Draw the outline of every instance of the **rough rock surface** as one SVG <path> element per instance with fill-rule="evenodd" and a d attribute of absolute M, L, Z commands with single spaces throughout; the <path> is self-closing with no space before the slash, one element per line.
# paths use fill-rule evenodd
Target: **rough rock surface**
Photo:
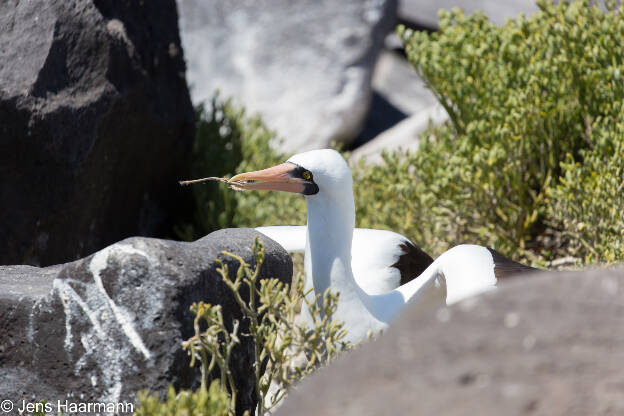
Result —
<path fill-rule="evenodd" d="M 250 2 L 242 0 L 178 0 L 182 40 L 188 64 L 188 78 L 194 102 L 203 102 L 212 96 L 217 87 L 225 97 L 234 97 L 250 111 L 261 113 L 268 125 L 276 130 L 284 140 L 285 151 L 294 152 L 305 149 L 325 147 L 333 140 L 349 141 L 358 134 L 367 112 L 371 95 L 371 75 L 386 33 L 394 28 L 396 14 L 396 0 L 346 0 L 337 2 L 332 0 L 259 0 Z"/>
<path fill-rule="evenodd" d="M 391 151 L 398 150 L 416 152 L 420 143 L 420 135 L 429 127 L 429 123 L 440 124 L 448 119 L 448 115 L 441 105 L 434 105 L 429 108 L 418 113 L 396 124 L 373 139 L 351 152 L 351 160 L 356 161 L 365 158 L 367 162 L 374 163 L 382 163 L 384 159 L 380 156 L 384 150 Z"/>
<path fill-rule="evenodd" d="M 429 125 L 430 120 L 433 124 L 439 124 L 446 120 L 448 116 L 431 91 L 427 88 L 410 63 L 400 54 L 389 51 L 383 51 L 377 63 L 372 83 L 376 96 L 381 96 L 387 105 L 394 109 L 394 113 L 390 111 L 384 111 L 384 107 L 376 106 L 374 101 L 364 130 L 357 139 L 362 144 L 352 152 L 351 157 L 354 161 L 364 157 L 368 162 L 379 163 L 383 161 L 381 154 L 383 150 L 393 151 L 399 149 L 415 151 L 418 147 L 420 135 Z M 400 114 L 402 117 L 392 117 L 392 114 Z"/>
<path fill-rule="evenodd" d="M 278 415 L 435 415 L 624 415 L 624 348 L 624 268 L 615 269 L 547 274 L 509 279 L 497 290 L 427 314 L 415 315 L 413 307 L 407 310 L 396 325 L 377 341 L 364 346 L 306 380 L 289 396 Z"/>
<path fill-rule="evenodd" d="M 419 77 L 414 68 L 403 55 L 392 51 L 384 51 L 380 56 L 376 66 L 372 84 L 373 88 L 401 111 L 409 115 L 415 114 L 431 107 L 437 104 L 437 100 L 431 91 L 425 85 L 423 80 Z"/>
<path fill-rule="evenodd" d="M 415 152 L 418 148 L 420 141 L 420 135 L 429 127 L 430 123 L 436 125 L 448 120 L 448 115 L 445 110 L 441 105 L 437 104 L 421 111 L 403 120 L 384 131 L 376 137 L 357 148 L 351 154 L 351 160 L 356 161 L 362 158 L 371 163 L 382 163 L 383 159 L 381 155 L 383 151 L 394 151 L 399 150 Z"/>
<path fill-rule="evenodd" d="M 214 259 L 219 258 L 228 264 L 232 274 L 239 264 L 220 252 L 226 250 L 242 256 L 249 264 L 254 264 L 251 249 L 256 234 L 264 242 L 267 254 L 262 274 L 290 282 L 293 267 L 290 257 L 277 243 L 250 229 L 229 229 L 215 232 L 193 243 L 188 243 L 137 237 L 124 240 L 83 259 L 70 263 L 42 269 L 28 266 L 0 267 L 0 352 L 0 397 L 16 401 L 42 399 L 51 403 L 68 398 L 80 398 L 80 402 L 136 402 L 136 391 L 143 389 L 164 392 L 172 382 L 179 387 L 197 386 L 199 371 L 188 367 L 189 360 L 180 343 L 193 335 L 193 314 L 188 310 L 191 303 L 201 300 L 222 305 L 226 323 L 240 317 L 240 311 L 216 269 Z M 241 346 L 235 351 L 232 359 L 234 376 L 239 386 L 239 405 L 249 409 L 254 405 L 252 368 L 253 344 L 243 337 Z"/>
<path fill-rule="evenodd" d="M 120 239 L 133 235 L 152 236 L 162 234 L 173 211 L 180 205 L 181 193 L 175 181 L 183 176 L 191 145 L 194 115 L 184 76 L 185 67 L 179 40 L 175 0 L 136 1 L 132 0 L 66 0 L 57 2 L 8 0 L 0 2 L 0 189 L 0 264 L 50 265 L 78 259 Z"/>
<path fill-rule="evenodd" d="M 438 18 L 437 14 L 440 9 L 460 8 L 466 13 L 472 13 L 478 10 L 483 11 L 490 19 L 498 24 L 503 24 L 506 18 L 512 18 L 523 12 L 527 16 L 538 10 L 534 0 L 508 0 L 504 1 L 496 0 L 440 0 L 433 2 L 426 0 L 401 0 L 399 4 L 399 17 L 401 21 L 423 27 L 432 29 L 436 29 L 438 24 Z"/>

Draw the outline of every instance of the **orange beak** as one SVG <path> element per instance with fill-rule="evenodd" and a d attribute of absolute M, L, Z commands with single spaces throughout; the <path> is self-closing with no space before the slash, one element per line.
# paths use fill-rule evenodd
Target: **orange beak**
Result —
<path fill-rule="evenodd" d="M 237 190 L 272 190 L 296 193 L 301 193 L 305 195 L 311 195 L 318 192 L 318 186 L 311 180 L 307 180 L 301 177 L 301 168 L 293 163 L 287 162 L 267 169 L 238 174 L 230 179 L 230 183 L 233 188 Z M 231 183 L 236 181 L 236 185 Z"/>

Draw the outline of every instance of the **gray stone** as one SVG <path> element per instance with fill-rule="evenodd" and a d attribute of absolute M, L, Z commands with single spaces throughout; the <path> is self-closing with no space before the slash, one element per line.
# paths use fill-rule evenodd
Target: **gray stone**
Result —
<path fill-rule="evenodd" d="M 461 8 L 465 13 L 470 14 L 478 10 L 482 11 L 493 21 L 498 24 L 503 24 L 506 18 L 513 18 L 522 13 L 528 16 L 538 10 L 534 0 L 508 0 L 504 1 L 496 0 L 440 0 L 433 2 L 425 0 L 400 0 L 399 5 L 399 17 L 401 21 L 427 28 L 434 29 L 438 28 L 438 11 L 441 9 Z"/>
<path fill-rule="evenodd" d="M 403 56 L 397 53 L 389 51 L 384 51 L 380 56 L 375 69 L 372 83 L 374 90 L 381 94 L 389 101 L 404 113 L 410 115 L 418 113 L 431 107 L 437 103 L 437 100 L 429 88 L 427 88 L 423 80 L 419 77 L 414 68 Z"/>
<path fill-rule="evenodd" d="M 226 250 L 242 256 L 249 264 L 254 264 L 251 248 L 256 235 L 265 243 L 266 255 L 262 277 L 272 276 L 289 283 L 292 273 L 291 257 L 276 243 L 251 229 L 231 229 L 218 231 L 192 243 L 143 238 L 129 238 L 75 262 L 43 269 L 25 266 L 0 267 L 0 364 L 0 398 L 9 398 L 14 401 L 42 399 L 52 403 L 80 398 L 80 402 L 136 402 L 136 391 L 144 389 L 164 393 L 170 384 L 180 387 L 198 387 L 199 369 L 190 369 L 187 355 L 180 343 L 193 335 L 193 314 L 188 310 L 191 304 L 202 300 L 214 304 L 222 304 L 225 322 L 241 318 L 241 313 L 231 294 L 216 271 L 216 257 L 229 265 L 232 274 L 238 268 L 238 263 L 220 252 Z M 241 344 L 233 353 L 232 370 L 239 389 L 239 409 L 251 409 L 255 404 L 253 373 L 253 344 L 243 335 Z M 245 322 L 241 322 L 241 333 L 245 333 Z"/>
<path fill-rule="evenodd" d="M 163 235 L 170 227 L 170 220 L 182 204 L 182 193 L 175 180 L 185 177 L 194 129 L 194 115 L 184 76 L 185 67 L 180 45 L 175 1 L 94 0 L 34 1 L 4 0 L 0 4 L 0 198 L 2 205 L 0 220 L 0 264 L 50 265 L 78 259 L 120 239 L 133 235 Z"/>
<path fill-rule="evenodd" d="M 278 415 L 429 415 L 615 415 L 624 413 L 624 370 L 620 364 L 624 361 L 624 268 L 542 274 L 512 278 L 503 282 L 498 290 L 428 313 L 416 314 L 414 307 L 407 309 L 397 323 L 380 339 L 349 354 L 304 381 L 287 399 Z"/>
<path fill-rule="evenodd" d="M 433 105 L 417 113 L 391 127 L 374 138 L 356 149 L 351 154 L 351 160 L 358 161 L 363 158 L 370 163 L 383 163 L 382 151 L 398 151 L 398 150 L 415 152 L 418 148 L 421 134 L 429 127 L 430 123 L 436 124 L 440 124 L 448 119 L 448 115 L 441 105 Z"/>
<path fill-rule="evenodd" d="M 385 126 L 385 129 L 354 150 L 351 155 L 352 160 L 356 161 L 364 157 L 368 162 L 379 163 L 383 160 L 381 156 L 382 151 L 406 150 L 415 151 L 418 147 L 420 136 L 429 125 L 428 123 L 439 124 L 446 120 L 448 116 L 431 91 L 425 86 L 424 82 L 417 74 L 409 62 L 402 56 L 394 52 L 384 51 L 377 63 L 373 80 L 373 87 L 376 93 L 380 95 L 389 103 L 407 116 L 397 123 Z M 390 121 L 390 117 L 385 119 Z"/>
<path fill-rule="evenodd" d="M 188 77 L 194 103 L 203 102 L 213 96 L 215 89 L 219 89 L 224 97 L 233 97 L 250 111 L 260 113 L 271 128 L 276 129 L 285 140 L 283 147 L 288 153 L 313 148 L 326 147 L 332 140 L 350 142 L 358 133 L 368 110 L 371 94 L 371 77 L 377 56 L 387 32 L 393 29 L 396 16 L 396 0 L 347 0 L 338 2 L 331 0 L 314 1 L 304 0 L 260 0 L 256 1 L 178 0 L 182 39 L 188 65 Z"/>

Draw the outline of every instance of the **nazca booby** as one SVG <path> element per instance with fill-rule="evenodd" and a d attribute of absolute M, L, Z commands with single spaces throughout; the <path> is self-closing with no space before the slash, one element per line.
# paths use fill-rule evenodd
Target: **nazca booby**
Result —
<path fill-rule="evenodd" d="M 391 291 L 417 277 L 433 262 L 432 258 L 407 238 L 397 233 L 386 230 L 355 228 L 353 232 L 351 255 L 351 268 L 357 285 L 369 295 L 381 294 Z M 263 226 L 254 228 L 277 242 L 287 251 L 291 253 L 305 253 L 307 226 L 279 225 L 277 226 Z"/>
<path fill-rule="evenodd" d="M 351 172 L 344 158 L 336 151 L 328 149 L 310 151 L 294 155 L 284 163 L 267 169 L 235 175 L 228 182 L 234 190 L 275 190 L 302 194 L 306 197 L 307 217 L 304 264 L 307 282 L 312 282 L 315 293 L 322 294 L 329 287 L 340 294 L 334 318 L 343 322 L 348 333 L 347 340 L 354 342 L 364 339 L 370 331 L 377 332 L 386 328 L 407 302 L 417 302 L 419 306 L 427 308 L 433 305 L 452 303 L 475 294 L 495 288 L 498 276 L 533 269 L 512 261 L 492 249 L 475 245 L 459 245 L 444 252 L 414 279 L 387 293 L 370 296 L 356 283 L 351 262 L 355 217 Z"/>

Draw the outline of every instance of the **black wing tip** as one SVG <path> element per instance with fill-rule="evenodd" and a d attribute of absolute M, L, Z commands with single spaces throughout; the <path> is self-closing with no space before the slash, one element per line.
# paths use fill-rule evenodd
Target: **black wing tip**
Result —
<path fill-rule="evenodd" d="M 494 267 L 494 274 L 497 279 L 508 277 L 514 275 L 538 272 L 542 270 L 534 268 L 511 260 L 492 248 L 486 247 L 492 256 Z"/>
<path fill-rule="evenodd" d="M 401 276 L 400 281 L 400 285 L 407 283 L 420 275 L 434 261 L 432 257 L 414 244 L 410 240 L 406 239 L 402 242 L 398 246 L 402 253 L 394 264 L 391 265 L 399 270 Z"/>

